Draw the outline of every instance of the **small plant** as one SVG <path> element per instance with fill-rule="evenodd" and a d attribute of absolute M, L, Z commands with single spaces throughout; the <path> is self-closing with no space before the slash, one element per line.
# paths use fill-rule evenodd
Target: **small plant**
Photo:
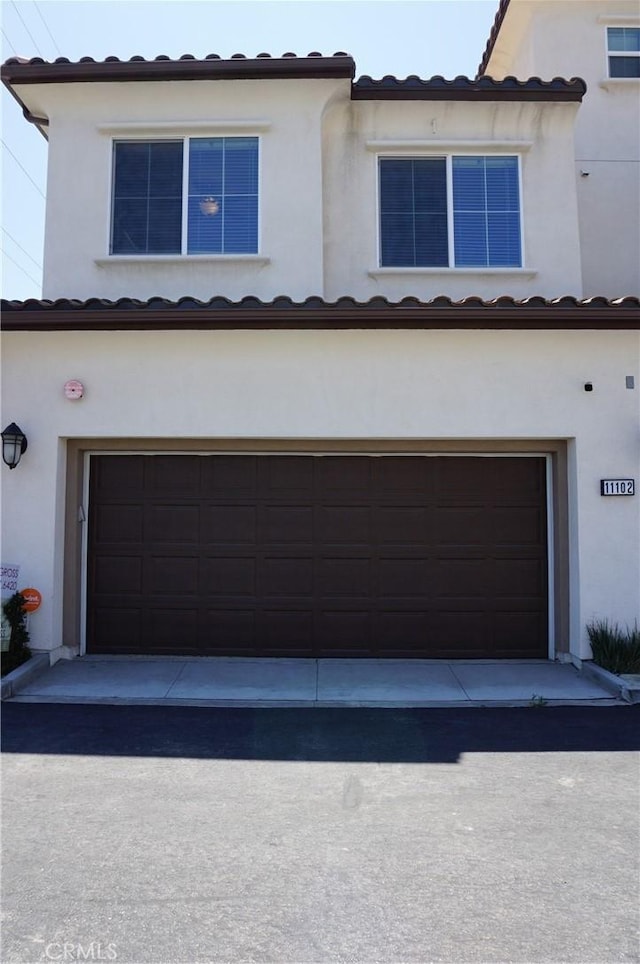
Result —
<path fill-rule="evenodd" d="M 548 700 L 541 695 L 533 693 L 529 705 L 533 707 L 542 707 L 548 704 Z"/>
<path fill-rule="evenodd" d="M 1 671 L 3 676 L 28 660 L 32 654 L 28 647 L 29 635 L 26 625 L 25 598 L 19 593 L 14 593 L 3 605 L 3 612 L 10 628 L 9 646 L 7 651 L 2 653 L 2 662 Z"/>
<path fill-rule="evenodd" d="M 594 662 L 603 668 L 617 675 L 640 673 L 640 630 L 636 623 L 633 628 L 624 630 L 616 623 L 610 624 L 607 619 L 594 621 L 586 626 L 591 646 Z"/>

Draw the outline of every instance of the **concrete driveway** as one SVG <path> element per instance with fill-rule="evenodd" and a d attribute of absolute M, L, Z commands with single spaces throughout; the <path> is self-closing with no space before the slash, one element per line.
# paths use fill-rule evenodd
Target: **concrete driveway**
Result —
<path fill-rule="evenodd" d="M 4 962 L 111 960 L 159 964 L 369 962 L 529 962 L 535 964 L 638 961 L 638 835 L 640 706 L 552 706 L 491 709 L 265 709 L 159 706 L 36 705 L 12 701 L 4 706 Z"/>
<path fill-rule="evenodd" d="M 614 702 L 609 692 L 570 665 L 542 660 L 465 661 L 373 659 L 287 659 L 112 657 L 87 656 L 69 661 L 63 659 L 22 688 L 16 699 L 24 701 L 128 702 L 173 704 L 290 705 L 386 705 L 397 706 L 527 704 L 533 700 L 562 703 L 587 701 Z"/>

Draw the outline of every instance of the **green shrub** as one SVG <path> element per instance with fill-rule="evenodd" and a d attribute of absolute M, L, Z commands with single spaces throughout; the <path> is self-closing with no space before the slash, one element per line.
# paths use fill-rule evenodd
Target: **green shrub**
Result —
<path fill-rule="evenodd" d="M 609 671 L 617 675 L 640 673 L 640 630 L 636 624 L 630 629 L 623 630 L 617 623 L 609 624 L 608 620 L 597 620 L 587 625 L 587 630 L 592 650 L 594 662 Z"/>
<path fill-rule="evenodd" d="M 28 660 L 32 652 L 28 649 L 29 635 L 26 625 L 25 598 L 19 593 L 14 593 L 3 606 L 3 611 L 10 628 L 10 637 L 8 651 L 1 654 L 1 672 L 3 676 Z"/>

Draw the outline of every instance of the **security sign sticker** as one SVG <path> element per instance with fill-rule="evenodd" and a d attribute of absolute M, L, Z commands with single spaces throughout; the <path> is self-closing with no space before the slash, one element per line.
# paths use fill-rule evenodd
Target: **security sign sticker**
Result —
<path fill-rule="evenodd" d="M 41 593 L 36 589 L 32 587 L 29 587 L 24 589 L 20 590 L 20 594 L 24 597 L 25 601 L 23 609 L 28 613 L 34 612 L 41 606 L 42 598 Z"/>

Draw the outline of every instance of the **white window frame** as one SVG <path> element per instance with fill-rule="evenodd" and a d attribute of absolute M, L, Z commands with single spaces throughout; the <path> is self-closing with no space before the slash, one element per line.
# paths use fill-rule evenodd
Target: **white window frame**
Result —
<path fill-rule="evenodd" d="M 249 129 L 245 131 L 204 130 L 193 133 L 176 132 L 170 133 L 157 133 L 150 131 L 124 131 L 109 138 L 110 160 L 110 176 L 109 209 L 106 248 L 108 255 L 106 262 L 148 259 L 152 261 L 199 260 L 253 260 L 261 258 L 262 240 L 262 139 L 255 129 Z M 188 221 L 189 147 L 191 139 L 214 138 L 225 138 L 229 139 L 234 137 L 254 137 L 258 143 L 258 192 L 257 247 L 255 252 L 239 253 L 210 252 L 188 253 Z M 135 141 L 147 143 L 164 142 L 182 142 L 183 146 L 181 243 L 181 252 L 155 254 L 143 252 L 112 253 L 113 235 L 113 218 L 115 195 L 115 144 Z M 104 264 L 106 259 L 97 259 L 97 264 Z"/>
<path fill-rule="evenodd" d="M 637 30 L 640 34 L 640 27 L 637 22 L 624 21 L 626 22 L 608 22 L 605 28 L 606 73 L 607 80 L 617 82 L 636 82 L 640 81 L 640 76 L 630 77 L 613 76 L 610 71 L 610 57 L 626 57 L 628 56 L 640 58 L 640 51 L 612 51 L 609 45 L 609 29 L 630 29 Z"/>
<path fill-rule="evenodd" d="M 413 152 L 393 151 L 375 152 L 376 176 L 376 199 L 377 271 L 402 272 L 471 272 L 475 273 L 484 271 L 506 273 L 526 270 L 526 262 L 524 242 L 524 216 L 522 170 L 523 164 L 522 150 L 509 149 L 488 151 L 487 147 L 470 147 L 463 149 L 458 148 L 447 151 L 427 151 Z M 516 157 L 518 166 L 519 207 L 520 219 L 520 264 L 515 266 L 456 266 L 455 260 L 454 216 L 453 195 L 453 158 L 458 156 L 507 157 Z M 380 160 L 418 160 L 427 158 L 438 158 L 446 160 L 447 220 L 448 242 L 448 266 L 394 266 L 382 264 Z"/>

